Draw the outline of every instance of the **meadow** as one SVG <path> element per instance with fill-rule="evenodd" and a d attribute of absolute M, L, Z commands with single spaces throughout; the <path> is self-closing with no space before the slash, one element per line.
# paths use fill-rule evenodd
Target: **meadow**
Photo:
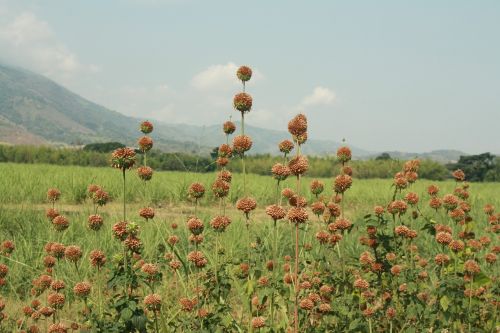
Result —
<path fill-rule="evenodd" d="M 420 160 L 404 162 L 392 179 L 357 179 L 350 165 L 353 154 L 346 145 L 336 151 L 335 176 L 330 178 L 308 178 L 309 161 L 301 152 L 301 146 L 307 143 L 307 117 L 299 113 L 287 125 L 292 138 L 276 144 L 282 155 L 266 176 L 247 173 L 244 154 L 252 148 L 252 139 L 244 134 L 244 121 L 251 108 L 252 98 L 245 90 L 245 84 L 251 77 L 251 69 L 242 65 L 236 75 L 243 83 L 243 91 L 234 96 L 234 107 L 241 115 L 241 131 L 229 141 L 236 129 L 234 123 L 227 121 L 222 128 L 228 139 L 218 149 L 217 173 L 153 172 L 146 161 L 152 146 L 153 126 L 149 121 L 141 122 L 138 149 L 118 148 L 109 156 L 110 168 L 0 163 L 0 332 L 270 332 L 497 332 L 500 301 L 499 268 L 496 257 L 499 252 L 500 190 L 498 183 L 468 183 L 462 170 L 455 170 L 450 181 L 431 181 L 419 179 Z M 227 165 L 241 163 L 241 173 L 228 171 Z"/>

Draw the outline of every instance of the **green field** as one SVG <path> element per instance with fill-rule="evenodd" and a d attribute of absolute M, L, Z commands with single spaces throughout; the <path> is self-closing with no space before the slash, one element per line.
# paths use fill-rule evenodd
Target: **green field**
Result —
<path fill-rule="evenodd" d="M 16 249 L 12 256 L 3 258 L 10 268 L 8 283 L 1 292 L 8 305 L 6 312 L 13 318 L 20 318 L 21 306 L 30 301 L 31 280 L 43 272 L 44 245 L 51 240 L 67 244 L 77 244 L 82 248 L 83 258 L 76 267 L 68 262 L 58 263 L 57 278 L 63 278 L 69 286 L 78 281 L 87 280 L 104 288 L 103 281 L 96 281 L 95 272 L 88 263 L 88 253 L 94 249 L 104 250 L 111 264 L 113 254 L 121 252 L 121 244 L 111 238 L 110 227 L 121 219 L 122 183 L 120 171 L 110 168 L 99 168 L 44 165 L 0 164 L 0 241 L 7 239 L 15 241 Z M 258 210 L 251 216 L 250 237 L 245 232 L 243 215 L 234 208 L 229 208 L 228 214 L 233 220 L 226 232 L 216 236 L 207 223 L 218 211 L 218 204 L 209 189 L 215 178 L 215 173 L 198 174 L 179 172 L 157 172 L 146 185 L 138 179 L 135 171 L 128 171 L 127 199 L 130 203 L 127 209 L 129 220 L 138 222 L 141 229 L 140 235 L 144 245 L 142 256 L 147 262 L 161 261 L 166 249 L 166 239 L 174 233 L 180 237 L 178 248 L 181 258 L 194 248 L 186 241 L 189 234 L 184 222 L 193 212 L 193 204 L 187 200 L 187 189 L 192 182 L 199 181 L 206 185 L 208 197 L 201 201 L 198 215 L 205 223 L 205 240 L 201 247 L 208 244 L 221 244 L 224 249 L 223 259 L 215 257 L 209 245 L 205 248 L 209 262 L 227 262 L 227 271 L 232 272 L 238 268 L 240 258 L 246 255 L 248 241 L 258 242 L 254 254 L 261 264 L 265 262 L 272 247 L 270 235 L 273 231 L 272 222 L 264 212 L 264 208 L 275 201 L 276 185 L 271 176 L 246 175 L 249 190 L 258 202 Z M 342 245 L 344 261 L 356 263 L 361 252 L 367 250 L 357 241 L 365 229 L 364 216 L 372 211 L 374 205 L 386 205 L 391 199 L 394 192 L 391 180 L 357 180 L 354 174 L 354 183 L 345 198 L 345 215 L 355 224 L 352 232 L 345 235 Z M 487 202 L 500 208 L 500 187 L 498 183 L 472 183 L 469 190 L 471 195 L 468 201 L 473 207 L 471 215 L 476 224 L 479 237 L 486 234 L 487 221 L 482 209 Z M 85 197 L 88 184 L 99 184 L 110 194 L 112 201 L 98 212 L 104 217 L 104 227 L 98 233 L 87 229 L 87 216 L 92 213 L 92 203 Z M 442 193 L 451 193 L 456 185 L 453 181 L 438 182 L 418 181 L 409 189 L 420 195 L 420 208 L 423 215 L 440 223 L 448 223 L 449 219 L 444 212 L 437 213 L 428 207 L 428 196 L 425 189 L 432 183 L 439 186 Z M 51 207 L 46 198 L 47 188 L 57 187 L 63 195 L 56 205 L 60 212 L 69 218 L 70 226 L 64 233 L 53 231 L 45 215 L 45 209 Z M 165 316 L 163 324 L 176 313 L 178 307 L 177 300 L 184 289 L 178 286 L 179 281 L 165 276 L 164 281 L 156 292 L 162 295 L 164 302 Z M 287 255 L 293 256 L 293 228 L 287 223 L 278 221 L 278 258 Z M 305 260 L 316 260 L 321 257 L 330 258 L 332 267 L 339 267 L 335 250 L 314 246 L 311 252 L 301 251 L 301 257 Z M 301 246 L 307 243 L 316 244 L 314 234 L 325 225 L 311 214 L 309 224 L 301 233 Z M 427 256 L 440 251 L 440 247 L 429 234 L 420 237 L 421 256 Z M 241 316 L 244 301 L 239 300 L 239 294 L 244 292 L 243 284 L 233 288 L 228 297 L 240 306 L 233 309 L 233 317 Z M 242 175 L 235 174 L 229 198 L 231 205 L 242 196 Z M 66 307 L 61 311 L 61 319 L 70 318 L 79 304 L 68 291 Z M 145 222 L 136 212 L 150 201 L 156 212 L 154 221 Z M 305 177 L 302 182 L 302 193 L 307 193 L 309 204 L 314 200 L 308 189 L 310 178 Z M 332 179 L 320 179 L 326 184 L 325 197 L 331 196 Z M 498 266 L 485 267 L 486 273 L 498 276 Z M 90 302 L 100 303 L 98 293 L 94 288 Z M 418 219 L 413 228 L 419 231 L 424 225 L 424 219 Z M 288 179 L 284 186 L 294 187 L 295 180 Z M 172 222 L 180 225 L 176 231 L 171 229 Z M 194 281 L 183 281 L 188 284 Z"/>

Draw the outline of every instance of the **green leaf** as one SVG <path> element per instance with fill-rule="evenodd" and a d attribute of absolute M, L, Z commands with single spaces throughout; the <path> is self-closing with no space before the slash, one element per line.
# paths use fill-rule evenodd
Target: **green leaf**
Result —
<path fill-rule="evenodd" d="M 129 320 L 133 315 L 133 311 L 128 308 L 124 308 L 121 312 L 120 315 L 123 320 Z"/>
<path fill-rule="evenodd" d="M 474 276 L 473 285 L 476 287 L 478 287 L 486 285 L 490 283 L 491 281 L 491 279 L 486 275 L 482 272 L 480 272 L 480 273 Z"/>
<path fill-rule="evenodd" d="M 446 311 L 447 311 L 448 308 L 450 304 L 450 301 L 446 295 L 444 295 L 440 300 L 440 304 L 443 310 Z"/>

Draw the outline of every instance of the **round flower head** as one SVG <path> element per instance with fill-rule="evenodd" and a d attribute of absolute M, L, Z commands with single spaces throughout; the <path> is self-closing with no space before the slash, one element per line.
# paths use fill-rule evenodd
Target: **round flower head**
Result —
<path fill-rule="evenodd" d="M 114 151 L 113 152 L 111 158 L 111 163 L 112 167 L 123 170 L 129 169 L 133 167 L 136 161 L 136 154 L 134 150 L 130 148 L 119 148 Z"/>
<path fill-rule="evenodd" d="M 101 189 L 99 189 L 95 191 L 92 196 L 92 199 L 94 203 L 100 206 L 104 206 L 109 200 L 109 194 L 105 191 Z"/>
<path fill-rule="evenodd" d="M 288 212 L 288 218 L 292 223 L 297 224 L 301 224 L 307 222 L 308 218 L 308 215 L 307 210 L 301 207 L 291 207 Z"/>
<path fill-rule="evenodd" d="M 374 212 L 376 216 L 381 216 L 383 215 L 385 211 L 384 207 L 380 206 L 375 206 L 374 208 Z"/>
<path fill-rule="evenodd" d="M 337 193 L 343 193 L 352 186 L 352 179 L 350 176 L 343 174 L 344 175 L 339 175 L 335 178 L 334 185 L 334 191 Z"/>
<path fill-rule="evenodd" d="M 231 183 L 232 177 L 232 175 L 230 171 L 226 170 L 222 170 L 218 173 L 217 178 L 222 180 L 228 183 Z"/>
<path fill-rule="evenodd" d="M 256 200 L 250 197 L 245 197 L 237 201 L 236 206 L 237 209 L 243 212 L 247 215 L 256 208 L 257 205 Z"/>
<path fill-rule="evenodd" d="M 252 141 L 250 137 L 246 135 L 239 135 L 234 137 L 233 142 L 233 151 L 237 154 L 241 155 L 245 153 L 247 151 L 251 149 L 252 145 Z"/>
<path fill-rule="evenodd" d="M 306 116 L 302 114 L 297 114 L 293 119 L 289 121 L 288 125 L 288 129 L 291 135 L 295 138 L 300 136 L 307 132 L 307 120 Z"/>
<path fill-rule="evenodd" d="M 234 96 L 233 100 L 233 104 L 235 109 L 241 112 L 248 112 L 251 110 L 252 104 L 252 96 L 247 93 L 239 93 Z"/>
<path fill-rule="evenodd" d="M 151 180 L 153 174 L 153 170 L 151 167 L 147 166 L 142 166 L 137 169 L 137 173 L 140 179 L 144 181 L 148 181 Z"/>
<path fill-rule="evenodd" d="M 484 213 L 489 216 L 493 215 L 495 211 L 495 207 L 494 206 L 490 204 L 486 204 L 483 209 Z"/>
<path fill-rule="evenodd" d="M 294 146 L 293 142 L 289 140 L 284 140 L 279 143 L 279 148 L 280 152 L 285 153 L 283 154 L 288 154 L 293 150 Z"/>
<path fill-rule="evenodd" d="M 79 246 L 73 245 L 69 245 L 71 246 L 67 246 L 64 253 L 66 259 L 72 262 L 77 262 L 82 256 L 82 251 Z"/>
<path fill-rule="evenodd" d="M 427 189 L 428 194 L 431 196 L 436 196 L 439 192 L 439 188 L 438 186 L 433 184 L 434 185 L 430 185 Z"/>
<path fill-rule="evenodd" d="M 223 144 L 219 146 L 218 151 L 218 156 L 220 157 L 224 157 L 226 158 L 231 157 L 232 153 L 232 150 L 230 146 L 226 144 Z"/>
<path fill-rule="evenodd" d="M 216 162 L 217 166 L 222 168 L 226 166 L 229 162 L 229 159 L 225 157 L 217 157 Z"/>
<path fill-rule="evenodd" d="M 215 197 L 219 198 L 223 198 L 227 196 L 229 192 L 230 188 L 230 184 L 222 179 L 218 178 L 220 179 L 216 179 L 216 180 L 212 186 L 212 190 L 214 194 Z"/>
<path fill-rule="evenodd" d="M 451 194 L 447 194 L 443 197 L 442 202 L 443 200 L 443 206 L 449 211 L 454 209 L 458 207 L 459 203 L 459 199 L 455 196 Z"/>
<path fill-rule="evenodd" d="M 353 175 L 353 171 L 352 167 L 351 167 L 347 165 L 346 165 L 342 167 L 342 173 L 347 175 L 351 176 Z"/>
<path fill-rule="evenodd" d="M 288 166 L 290 170 L 293 175 L 298 176 L 303 174 L 307 171 L 309 166 L 308 161 L 306 157 L 302 155 L 298 155 L 300 156 L 296 156 L 289 161 Z"/>
<path fill-rule="evenodd" d="M 0 246 L 0 253 L 7 255 L 10 255 L 15 249 L 15 245 L 12 240 L 7 240 L 3 242 L 2 243 Z"/>
<path fill-rule="evenodd" d="M 236 74 L 237 74 L 238 79 L 242 81 L 243 82 L 249 81 L 251 79 L 252 75 L 252 71 L 250 67 L 246 66 L 240 66 L 238 69 Z"/>
<path fill-rule="evenodd" d="M 90 184 L 87 189 L 87 193 L 90 198 L 92 198 L 94 193 L 98 190 L 102 188 L 98 185 L 94 184 Z"/>
<path fill-rule="evenodd" d="M 54 202 L 58 200 L 59 200 L 61 193 L 59 190 L 55 188 L 52 188 L 47 191 L 47 198 L 50 202 Z"/>
<path fill-rule="evenodd" d="M 96 214 L 92 215 L 91 214 L 88 218 L 88 225 L 91 230 L 98 231 L 102 227 L 103 223 L 103 219 L 100 215 Z"/>
<path fill-rule="evenodd" d="M 280 163 L 275 163 L 277 164 L 274 164 L 271 170 L 272 173 L 274 178 L 279 181 L 282 181 L 287 179 L 291 172 L 290 169 L 286 166 Z"/>
<path fill-rule="evenodd" d="M 223 132 L 227 135 L 229 135 L 235 132 L 236 128 L 235 124 L 234 123 L 230 121 L 225 121 L 223 125 Z"/>
<path fill-rule="evenodd" d="M 193 251 L 189 253 L 187 257 L 188 261 L 192 262 L 196 267 L 200 268 L 204 267 L 207 263 L 207 260 L 204 255 L 201 251 Z"/>
<path fill-rule="evenodd" d="M 115 238 L 121 241 L 125 240 L 128 235 L 127 226 L 128 226 L 128 222 L 126 221 L 120 221 L 113 225 L 112 230 L 113 234 Z"/>
<path fill-rule="evenodd" d="M 210 222 L 211 227 L 216 231 L 218 232 L 222 232 L 231 224 L 231 220 L 229 217 L 225 216 L 215 216 Z"/>
<path fill-rule="evenodd" d="M 198 235 L 202 233 L 204 229 L 204 226 L 203 221 L 198 218 L 194 217 L 191 217 L 187 222 L 187 226 L 190 231 L 195 235 Z"/>
<path fill-rule="evenodd" d="M 144 299 L 144 304 L 146 309 L 150 311 L 160 311 L 162 302 L 161 297 L 157 294 L 148 294 Z"/>
<path fill-rule="evenodd" d="M 480 272 L 481 270 L 479 266 L 475 260 L 467 260 L 464 264 L 464 268 L 465 272 L 472 274 L 476 274 Z"/>
<path fill-rule="evenodd" d="M 438 232 L 436 235 L 436 240 L 439 244 L 446 245 L 450 244 L 451 243 L 453 239 L 451 234 L 446 232 Z"/>
<path fill-rule="evenodd" d="M 274 204 L 269 206 L 266 209 L 266 214 L 268 215 L 275 221 L 283 219 L 286 215 L 286 211 L 281 206 Z"/>
<path fill-rule="evenodd" d="M 308 137 L 308 133 L 306 132 L 304 132 L 304 133 L 293 138 L 296 140 L 297 144 L 301 145 L 305 143 L 307 141 Z"/>
<path fill-rule="evenodd" d="M 151 133 L 153 130 L 153 124 L 151 122 L 147 121 L 143 121 L 140 125 L 140 129 L 142 133 L 147 134 Z"/>
<path fill-rule="evenodd" d="M 102 251 L 98 250 L 95 250 L 91 251 L 89 256 L 90 260 L 92 266 L 99 268 L 103 266 L 106 262 L 106 258 L 104 253 Z"/>
<path fill-rule="evenodd" d="M 87 282 L 79 282 L 74 286 L 73 291 L 76 297 L 87 298 L 89 295 L 91 291 L 91 284 Z"/>
<path fill-rule="evenodd" d="M 51 221 L 56 217 L 60 215 L 58 211 L 57 210 L 53 208 L 50 208 L 46 210 L 46 217 Z"/>
<path fill-rule="evenodd" d="M 65 298 L 64 294 L 58 293 L 51 293 L 53 294 L 49 294 L 47 298 L 47 303 L 52 307 L 56 309 L 60 309 L 63 307 L 65 302 Z"/>
<path fill-rule="evenodd" d="M 341 163 L 345 163 L 351 160 L 352 156 L 352 153 L 349 147 L 345 146 L 338 148 L 337 153 L 337 158 Z"/>
<path fill-rule="evenodd" d="M 311 205 L 312 212 L 319 217 L 320 216 L 325 212 L 326 206 L 323 201 L 317 201 Z"/>
<path fill-rule="evenodd" d="M 202 198 L 205 192 L 205 187 L 200 183 L 196 182 L 191 184 L 188 190 L 188 195 L 189 197 L 194 199 L 198 199 Z"/>
<path fill-rule="evenodd" d="M 152 149 L 153 145 L 153 141 L 150 137 L 146 136 L 143 136 L 138 140 L 138 144 L 139 148 L 142 152 L 147 152 Z"/>
<path fill-rule="evenodd" d="M 410 192 L 405 195 L 405 200 L 408 204 L 412 205 L 416 205 L 418 203 L 419 199 L 418 195 L 417 194 L 413 192 Z"/>
<path fill-rule="evenodd" d="M 265 319 L 262 317 L 254 317 L 253 319 L 252 317 L 251 324 L 253 329 L 259 329 L 265 327 Z"/>
<path fill-rule="evenodd" d="M 321 194 L 324 190 L 324 183 L 316 179 L 311 182 L 310 187 L 311 193 L 317 196 L 317 195 Z"/>
<path fill-rule="evenodd" d="M 146 219 L 146 221 L 150 219 L 153 219 L 155 215 L 154 209 L 150 207 L 146 207 L 139 210 L 139 215 L 145 219 Z"/>
<path fill-rule="evenodd" d="M 465 173 L 460 169 L 456 169 L 452 174 L 452 175 L 458 183 L 458 181 L 464 181 L 465 179 Z"/>
<path fill-rule="evenodd" d="M 62 323 L 53 323 L 55 324 L 51 324 L 48 328 L 48 333 L 67 333 L 69 328 L 64 324 Z"/>
<path fill-rule="evenodd" d="M 432 197 L 430 201 L 429 202 L 429 206 L 432 208 L 437 210 L 438 209 L 442 206 L 442 202 L 440 198 L 436 197 Z"/>
<path fill-rule="evenodd" d="M 287 198 L 288 199 L 289 199 L 295 195 L 294 191 L 290 188 L 284 188 L 281 193 L 283 197 Z"/>
<path fill-rule="evenodd" d="M 66 230 L 69 226 L 69 221 L 65 216 L 61 215 L 59 215 L 52 220 L 52 224 L 55 230 L 58 231 L 62 231 Z"/>

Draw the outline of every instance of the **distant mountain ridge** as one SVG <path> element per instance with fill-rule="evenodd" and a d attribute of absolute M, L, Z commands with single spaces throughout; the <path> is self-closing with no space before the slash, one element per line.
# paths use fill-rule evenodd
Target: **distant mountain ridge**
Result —
<path fill-rule="evenodd" d="M 111 110 L 85 99 L 43 76 L 24 69 L 0 64 L 0 143 L 21 144 L 79 145 L 96 142 L 117 141 L 134 146 L 139 135 L 138 126 L 141 120 Z M 155 147 L 167 152 L 182 152 L 198 154 L 208 154 L 213 148 L 226 141 L 220 125 L 200 126 L 181 124 L 170 124 L 154 121 L 155 129 L 153 136 L 155 140 Z M 247 125 L 246 128 L 253 141 L 252 154 L 277 154 L 277 143 L 290 136 L 287 132 L 267 129 Z M 319 140 L 309 139 L 302 152 L 311 155 L 333 155 L 341 144 L 330 140 Z M 377 156 L 377 153 L 351 146 L 354 158 L 365 158 Z M 440 154 L 430 153 L 429 157 L 441 161 L 446 159 L 449 154 L 444 151 Z M 414 154 L 391 152 L 391 156 L 398 158 L 415 157 Z M 457 154 L 451 154 L 454 160 Z"/>

